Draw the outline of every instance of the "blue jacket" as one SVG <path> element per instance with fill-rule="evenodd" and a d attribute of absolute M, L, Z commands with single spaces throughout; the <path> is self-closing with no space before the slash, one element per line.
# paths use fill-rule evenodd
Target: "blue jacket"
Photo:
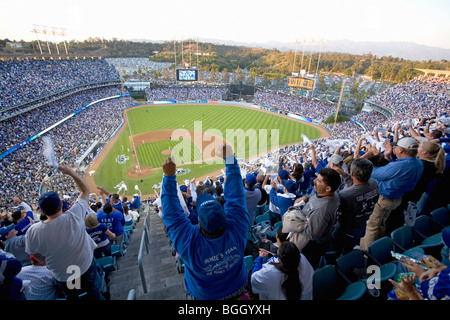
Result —
<path fill-rule="evenodd" d="M 387 164 L 386 166 L 378 167 L 374 167 L 371 177 L 378 182 L 380 190 L 380 195 L 389 199 L 398 199 L 402 197 L 405 192 L 408 192 L 414 189 L 423 172 L 424 167 L 420 159 L 416 157 L 408 157 L 404 158 L 400 158 Z"/>
<path fill-rule="evenodd" d="M 296 199 L 296 195 L 289 193 L 288 194 L 278 193 L 277 192 L 273 187 L 270 192 L 270 202 L 274 205 L 280 209 L 280 215 L 282 218 L 284 214 L 288 209 L 289 207 L 293 206 Z"/>
<path fill-rule="evenodd" d="M 162 216 L 168 236 L 172 241 L 176 250 L 183 260 L 185 265 L 185 283 L 188 292 L 197 299 L 208 300 L 216 300 L 227 296 L 239 290 L 246 283 L 247 272 L 243 257 L 247 239 L 247 234 L 249 227 L 249 217 L 246 205 L 240 169 L 235 159 L 233 164 L 226 164 L 226 180 L 224 190 L 224 197 L 226 201 L 224 208 L 227 218 L 226 232 L 219 237 L 214 239 L 205 237 L 201 232 L 198 226 L 193 225 L 186 216 L 180 204 L 177 194 L 177 185 L 176 176 L 164 176 L 162 185 L 161 198 L 163 216 Z"/>
<path fill-rule="evenodd" d="M 132 209 L 136 210 L 140 208 L 141 204 L 140 200 L 140 196 L 135 196 L 134 199 L 133 203 L 131 204 L 130 209 Z"/>

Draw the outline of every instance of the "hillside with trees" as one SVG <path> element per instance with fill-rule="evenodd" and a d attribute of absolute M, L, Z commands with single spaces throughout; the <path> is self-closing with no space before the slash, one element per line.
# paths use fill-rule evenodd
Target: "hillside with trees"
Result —
<path fill-rule="evenodd" d="M 356 55 L 331 52 L 314 53 L 297 51 L 282 51 L 275 49 L 265 49 L 257 47 L 234 46 L 210 43 L 198 43 L 193 40 L 178 41 L 175 49 L 174 42 L 153 42 L 110 39 L 90 38 L 84 41 L 71 41 L 67 43 L 69 56 L 85 57 L 148 57 L 151 61 L 175 63 L 182 66 L 182 59 L 203 71 L 218 72 L 234 72 L 238 74 L 245 69 L 251 78 L 262 76 L 266 79 L 284 79 L 293 72 L 298 72 L 302 69 L 312 73 L 317 72 L 350 75 L 356 74 L 368 76 L 377 81 L 402 82 L 408 81 L 420 73 L 415 68 L 429 69 L 450 70 L 450 62 L 446 60 L 434 61 L 414 61 L 388 56 L 379 57 L 371 54 Z M 41 56 L 37 41 L 28 42 L 20 41 L 21 48 L 10 48 L 8 39 L 0 40 L 0 57 L 7 58 Z M 52 50 L 52 56 L 56 57 L 55 44 L 50 43 L 49 46 Z M 45 56 L 49 56 L 46 45 L 41 44 Z M 59 44 L 60 49 L 63 44 Z"/>

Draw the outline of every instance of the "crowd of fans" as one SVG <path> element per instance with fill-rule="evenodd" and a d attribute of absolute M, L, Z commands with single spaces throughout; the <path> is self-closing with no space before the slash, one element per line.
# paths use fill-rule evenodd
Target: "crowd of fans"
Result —
<path fill-rule="evenodd" d="M 57 93 L 57 92 L 93 82 L 101 82 L 119 79 L 119 73 L 114 67 L 102 59 L 68 59 L 64 60 L 40 59 L 35 59 L 13 60 L 0 60 L 0 85 L 2 88 L 2 94 L 0 98 L 0 109 L 17 105 Z"/>
<path fill-rule="evenodd" d="M 305 136 L 298 144 L 287 146 L 249 161 L 235 159 L 227 146 L 217 151 L 225 161 L 225 171 L 221 180 L 187 181 L 179 188 L 185 198 L 181 197 L 175 182 L 176 166 L 169 158 L 163 164 L 164 177 L 159 203 L 167 233 L 184 264 L 188 299 L 234 299 L 238 298 L 285 299 L 311 299 L 314 272 L 322 262 L 322 257 L 331 249 L 343 254 L 357 246 L 366 248 L 374 238 L 383 236 L 384 226 L 388 230 L 408 222 L 401 211 L 399 221 L 396 209 L 404 205 L 402 197 L 413 201 L 418 216 L 449 203 L 445 191 L 450 173 L 448 137 L 450 133 L 449 111 L 450 105 L 449 80 L 444 78 L 419 77 L 407 83 L 397 85 L 372 98 L 375 102 L 393 110 L 395 115 L 390 119 L 376 112 L 362 113 L 354 118 L 363 126 L 350 122 L 328 126 L 332 137 L 311 141 Z M 72 248 L 81 248 L 82 282 L 90 298 L 102 299 L 95 274 L 94 239 L 85 235 L 84 213 L 95 213 L 106 226 L 118 210 L 125 216 L 124 200 L 100 187 L 105 202 L 88 207 L 91 201 L 82 178 L 89 163 L 108 141 L 113 133 L 122 123 L 121 109 L 136 104 L 131 97 L 123 97 L 97 103 L 58 125 L 46 134 L 52 138 L 56 157 L 60 164 L 57 169 L 47 166 L 42 152 L 43 142 L 39 137 L 0 159 L 0 202 L 2 206 L 1 245 L 0 257 L 7 273 L 1 273 L 0 295 L 7 299 L 25 299 L 31 280 L 18 273 L 30 265 L 50 282 L 54 276 L 60 284 L 67 280 L 61 275 L 62 259 L 71 259 L 66 252 L 53 253 L 49 248 L 60 249 L 57 236 L 45 231 L 45 220 L 53 221 L 65 212 L 68 218 L 54 234 L 70 230 L 83 235 L 77 243 L 65 238 L 62 243 Z M 7 75 L 0 78 L 6 91 L 0 106 L 14 106 L 72 87 L 96 81 L 117 79 L 118 72 L 102 60 L 32 60 L 0 62 Z M 94 101 L 121 94 L 121 88 L 117 85 L 74 93 L 3 121 L 0 131 L 2 154 Z M 278 93 L 257 91 L 253 103 L 295 113 L 314 120 L 321 120 L 334 112 L 334 105 Z M 148 100 L 222 99 L 227 87 L 193 87 L 152 88 L 146 92 Z M 443 291 L 424 290 L 413 291 L 409 278 L 392 286 L 405 290 L 409 298 L 448 299 L 450 287 L 444 278 L 448 262 L 442 257 L 439 271 L 433 274 Z M 97 147 L 82 166 L 75 165 L 75 161 L 95 143 Z M 252 268 L 246 269 L 243 260 L 245 253 L 254 256 Z M 258 216 L 269 213 L 268 225 L 258 225 Z M 413 260 L 398 270 L 418 270 Z M 38 194 L 42 181 L 46 181 L 46 190 L 53 191 Z M 241 246 L 249 236 L 256 236 L 258 241 L 247 241 L 247 247 Z M 408 176 L 406 185 L 399 177 L 401 172 Z M 444 244 L 449 243 L 448 234 L 443 232 Z M 121 236 L 120 232 L 114 231 L 108 237 Z M 53 242 L 39 241 L 43 235 Z M 97 228 L 97 223 L 90 223 L 88 229 Z M 261 236 L 261 229 L 272 231 Z M 389 221 L 389 212 L 397 218 Z M 392 166 L 396 166 L 395 171 L 387 171 Z M 429 279 L 423 279 L 423 288 Z"/>
<path fill-rule="evenodd" d="M 228 92 L 228 87 L 224 86 L 168 86 L 164 87 L 149 88 L 146 90 L 147 101 L 180 100 L 222 100 L 224 94 Z"/>
<path fill-rule="evenodd" d="M 449 203 L 446 191 L 450 175 L 450 148 L 447 143 L 450 132 L 448 93 L 449 79 L 421 77 L 399 87 L 410 89 L 402 92 L 402 97 L 416 97 L 400 107 L 384 105 L 394 109 L 394 118 L 389 118 L 375 111 L 362 113 L 354 118 L 363 126 L 351 121 L 328 126 L 332 134 L 330 138 L 311 141 L 304 135 L 302 143 L 283 147 L 276 151 L 249 161 L 225 158 L 226 170 L 221 180 L 187 181 L 180 188 L 184 195 L 183 199 L 178 198 L 172 178 L 176 168 L 168 157 L 163 166 L 165 175 L 158 200 L 155 204 L 161 212 L 169 237 L 186 268 L 185 277 L 188 299 L 310 299 L 315 296 L 311 291 L 314 272 L 328 259 L 334 259 L 357 248 L 366 250 L 375 241 L 404 225 L 413 226 L 416 217 L 430 214 L 434 209 L 446 208 Z M 397 282 L 391 279 L 391 291 L 382 293 L 382 299 L 448 299 L 450 290 L 448 276 L 449 226 L 442 233 L 444 246 L 433 267 L 421 267 L 428 256 L 422 251 L 413 252 L 397 267 L 395 277 L 413 271 L 416 275 L 417 287 L 409 276 Z M 289 103 L 305 99 L 282 94 L 265 92 L 258 94 L 253 102 L 290 112 L 298 112 L 299 106 L 289 107 Z M 248 214 L 248 228 L 244 230 L 235 221 L 246 207 Z M 392 90 L 386 91 L 376 101 L 395 101 L 396 86 Z M 247 247 L 234 255 L 229 254 L 247 234 Z M 244 255 L 251 255 L 254 260 L 245 277 Z M 305 109 L 301 114 L 306 117 L 319 120 L 312 110 Z M 228 290 L 217 290 L 216 284 L 226 280 Z M 323 105 L 322 112 L 335 112 L 334 107 Z M 270 216 L 258 224 L 258 217 L 266 214 Z M 425 88 L 427 98 L 421 98 L 420 88 Z M 241 183 L 237 182 L 236 172 L 240 172 Z M 199 235 L 217 240 L 209 242 Z M 212 287 L 207 279 L 214 280 Z M 179 219 L 187 214 L 188 219 Z"/>
<path fill-rule="evenodd" d="M 169 69 L 172 63 L 162 62 L 154 62 L 146 58 L 106 58 L 105 61 L 114 66 L 120 72 L 122 76 L 127 76 L 133 78 L 137 76 L 142 78 L 142 75 L 148 76 L 150 71 L 154 71 L 156 70 L 162 73 L 163 69 Z"/>
<path fill-rule="evenodd" d="M 88 156 L 87 161 L 91 160 L 106 145 L 114 131 L 122 124 L 121 108 L 125 106 L 131 106 L 136 103 L 129 97 L 100 101 L 57 126 L 44 135 L 51 136 L 56 157 L 61 161 L 75 166 L 75 162 L 93 143 L 97 141 L 96 151 Z M 18 195 L 30 201 L 36 201 L 40 185 L 51 170 L 46 164 L 43 154 L 43 143 L 41 138 L 37 138 L 1 159 L 0 164 L 1 169 L 0 178 L 2 186 L 0 193 L 1 205 L 10 205 L 13 196 Z M 105 97 L 121 94 L 120 87 L 93 90 L 71 97 L 65 98 L 42 109 L 36 109 L 31 112 L 3 122 L 1 127 L 11 131 L 2 131 L 3 142 L 2 153 L 18 145 L 36 135 L 45 129 L 90 103 Z M 48 180 L 47 188 L 54 188 L 63 194 L 73 196 L 73 185 L 59 178 L 56 170 L 56 176 Z M 87 164 L 80 166 L 76 166 L 83 174 Z M 17 132 L 11 136 L 6 132 Z M 66 112 L 62 113 L 61 109 Z"/>
<path fill-rule="evenodd" d="M 324 120 L 333 114 L 336 110 L 336 106 L 333 104 L 310 99 L 295 95 L 291 95 L 270 91 L 266 91 L 258 90 L 255 94 L 253 101 L 257 105 L 275 108 L 285 112 L 295 113 L 310 119 Z"/>

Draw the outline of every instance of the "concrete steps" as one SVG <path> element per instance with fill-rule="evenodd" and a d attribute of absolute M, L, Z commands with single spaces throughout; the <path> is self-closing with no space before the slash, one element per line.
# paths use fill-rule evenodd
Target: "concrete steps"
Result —
<path fill-rule="evenodd" d="M 185 300 L 186 296 L 184 286 L 184 275 L 178 273 L 175 258 L 172 254 L 172 249 L 169 240 L 164 231 L 162 220 L 151 207 L 147 212 L 145 210 L 130 236 L 130 239 L 126 254 L 118 258 L 119 268 L 109 273 L 109 287 L 111 300 L 126 300 L 131 289 L 136 290 L 136 300 Z M 149 215 L 148 219 L 149 227 L 149 252 L 148 255 L 144 246 L 142 262 L 145 275 L 147 289 L 147 293 L 144 293 L 138 262 L 139 253 L 144 226 L 144 222 L 148 213 Z"/>

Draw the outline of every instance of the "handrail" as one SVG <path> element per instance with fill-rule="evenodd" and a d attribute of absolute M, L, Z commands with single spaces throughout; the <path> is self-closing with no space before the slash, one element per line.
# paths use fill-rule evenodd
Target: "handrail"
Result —
<path fill-rule="evenodd" d="M 148 248 L 149 242 L 148 234 L 149 224 L 149 210 L 147 210 L 147 213 L 145 218 L 144 223 L 139 251 L 138 259 L 138 263 L 140 274 L 142 284 L 144 293 L 147 293 L 147 288 L 144 269 L 143 266 L 143 257 L 144 243 L 146 249 L 147 255 L 149 252 L 149 246 Z"/>

